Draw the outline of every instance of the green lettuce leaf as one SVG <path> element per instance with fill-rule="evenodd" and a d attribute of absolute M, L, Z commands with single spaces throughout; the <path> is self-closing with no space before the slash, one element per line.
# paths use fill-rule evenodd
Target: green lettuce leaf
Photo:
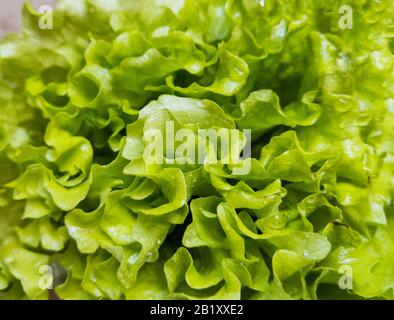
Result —
<path fill-rule="evenodd" d="M 245 0 L 123 1 L 59 0 L 53 13 L 54 29 L 40 29 L 40 14 L 28 3 L 24 4 L 22 30 L 0 40 L 0 299 L 48 299 L 48 289 L 54 289 L 59 299 L 306 299 L 394 299 L 394 221 L 394 51 L 393 41 L 394 9 L 390 1 L 346 0 L 255 1 Z"/>

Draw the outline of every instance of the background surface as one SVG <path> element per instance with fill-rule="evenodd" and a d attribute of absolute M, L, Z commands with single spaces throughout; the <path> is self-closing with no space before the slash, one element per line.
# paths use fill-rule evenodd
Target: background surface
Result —
<path fill-rule="evenodd" d="M 21 24 L 21 12 L 23 4 L 26 0 L 0 0 L 0 38 L 11 32 L 19 31 Z M 47 5 L 54 6 L 56 0 L 30 0 L 34 8 L 38 9 L 42 5 Z"/>

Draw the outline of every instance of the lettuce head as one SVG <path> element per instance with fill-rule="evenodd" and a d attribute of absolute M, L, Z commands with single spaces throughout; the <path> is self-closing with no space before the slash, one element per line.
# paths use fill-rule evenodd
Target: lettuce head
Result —
<path fill-rule="evenodd" d="M 28 2 L 23 8 L 23 30 L 0 41 L 0 299 L 47 299 L 50 289 L 61 299 L 394 299 L 394 8 L 391 0 L 263 0 L 130 0 L 82 1 L 58 0 L 55 11 L 36 12 Z M 193 161 L 178 151 L 179 141 L 160 141 L 171 147 L 156 153 L 153 159 L 145 156 L 151 146 L 151 133 L 166 133 L 170 122 L 175 133 L 183 131 L 184 150 L 203 150 L 206 157 L 215 157 L 219 161 Z M 229 141 L 233 151 L 231 161 L 201 138 L 202 130 L 218 129 L 240 139 Z M 241 157 L 242 149 L 249 143 L 250 153 Z M 42 19 L 52 19 L 53 25 L 46 27 Z M 247 172 L 238 169 L 247 162 Z"/>

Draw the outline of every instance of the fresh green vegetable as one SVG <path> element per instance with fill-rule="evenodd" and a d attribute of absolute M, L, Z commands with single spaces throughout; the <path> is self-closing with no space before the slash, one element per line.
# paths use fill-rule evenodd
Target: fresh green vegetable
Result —
<path fill-rule="evenodd" d="M 0 42 L 0 299 L 47 299 L 52 283 L 59 298 L 66 299 L 394 299 L 394 8 L 391 0 L 265 0 L 86 0 L 82 1 L 60 0 L 53 14 L 53 29 L 40 29 L 42 14 L 36 13 L 28 3 L 24 8 L 22 33 L 10 35 Z M 230 145 L 232 158 L 226 163 L 225 155 L 199 138 L 204 129 L 234 134 L 237 142 L 220 140 L 220 146 Z M 145 157 L 151 146 L 152 132 L 167 137 L 169 122 L 175 132 L 185 132 L 184 140 L 162 139 L 166 147 L 152 157 Z M 199 150 L 219 161 L 192 161 L 179 150 Z M 241 150 L 248 145 L 247 130 L 251 130 L 251 156 L 241 157 Z"/>

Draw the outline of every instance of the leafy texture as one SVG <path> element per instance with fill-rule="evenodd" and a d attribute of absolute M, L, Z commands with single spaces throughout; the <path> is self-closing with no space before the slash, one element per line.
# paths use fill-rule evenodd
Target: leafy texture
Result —
<path fill-rule="evenodd" d="M 55 292 L 62 299 L 394 299 L 394 93 L 393 6 L 390 0 L 302 1 L 206 0 L 163 1 L 159 0 L 123 1 L 59 0 L 53 17 L 54 29 L 39 29 L 40 15 L 27 3 L 23 11 L 23 31 L 0 41 L 0 299 L 48 299 L 48 280 L 54 280 Z M 200 135 L 210 128 L 239 137 L 229 162 Z M 344 4 L 352 9 L 352 29 L 341 28 Z M 248 139 L 244 129 L 251 129 L 251 153 L 245 160 L 239 156 Z M 200 162 L 192 159 L 184 151 L 197 150 L 204 152 Z M 164 137 L 153 151 L 152 132 Z M 184 131 L 181 140 L 172 141 L 167 134 Z M 241 172 L 239 166 L 247 164 L 250 170 Z"/>

